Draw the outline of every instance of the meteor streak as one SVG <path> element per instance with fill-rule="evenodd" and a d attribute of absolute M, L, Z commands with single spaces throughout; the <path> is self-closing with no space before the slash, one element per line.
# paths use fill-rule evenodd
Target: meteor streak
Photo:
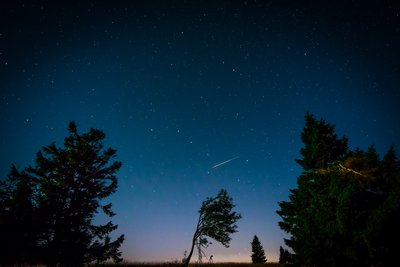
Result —
<path fill-rule="evenodd" d="M 228 163 L 240 157 L 235 157 L 230 159 L 229 159 L 223 162 L 217 164 L 211 167 L 210 170 L 216 168 L 220 166 Z"/>

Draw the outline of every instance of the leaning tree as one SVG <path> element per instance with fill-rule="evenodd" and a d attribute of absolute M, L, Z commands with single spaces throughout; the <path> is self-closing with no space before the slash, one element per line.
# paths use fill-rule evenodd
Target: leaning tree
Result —
<path fill-rule="evenodd" d="M 204 253 L 203 249 L 207 247 L 210 243 L 207 238 L 208 237 L 213 239 L 228 248 L 231 240 L 230 235 L 238 231 L 236 223 L 241 217 L 239 213 L 232 211 L 235 206 L 232 199 L 228 194 L 226 190 L 221 189 L 215 198 L 208 198 L 203 202 L 199 212 L 199 216 L 195 232 L 193 236 L 190 252 L 185 260 L 185 266 L 189 265 L 195 246 L 197 247 L 200 260 Z"/>

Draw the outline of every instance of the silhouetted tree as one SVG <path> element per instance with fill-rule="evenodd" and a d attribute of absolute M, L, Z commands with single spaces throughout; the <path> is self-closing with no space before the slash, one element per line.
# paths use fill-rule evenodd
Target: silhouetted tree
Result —
<path fill-rule="evenodd" d="M 308 113 L 305 116 L 306 123 L 301 136 L 302 142 L 304 143 L 304 147 L 299 151 L 304 158 L 295 160 L 306 171 L 311 170 L 315 170 L 328 167 L 336 161 L 345 158 L 348 152 L 348 139 L 344 136 L 339 139 L 335 133 L 335 128 L 333 125 L 326 123 L 324 119 L 317 120 L 312 114 Z"/>
<path fill-rule="evenodd" d="M 11 265 L 15 263 L 24 263 L 29 262 L 33 263 L 37 261 L 37 225 L 36 210 L 34 204 L 34 192 L 35 180 L 24 171 L 19 172 L 13 164 L 6 180 L 0 183 L 0 234 L 1 238 L 0 247 L 0 264 L 4 264 Z"/>
<path fill-rule="evenodd" d="M 392 147 L 381 162 L 373 145 L 365 152 L 360 150 L 348 151 L 346 138 L 337 139 L 333 126 L 326 124 L 324 120 L 317 120 L 311 115 L 307 113 L 305 127 L 302 134 L 302 138 L 305 147 L 300 150 L 304 158 L 296 161 L 303 167 L 303 171 L 297 181 L 298 188 L 290 190 L 289 200 L 280 202 L 280 208 L 277 212 L 283 219 L 278 225 L 290 235 L 290 239 L 285 239 L 285 243 L 294 251 L 293 260 L 297 264 L 313 266 L 384 266 L 389 261 L 384 258 L 391 258 L 396 248 L 396 242 L 400 237 L 400 229 L 395 227 L 400 222 L 396 216 L 400 211 L 400 192 L 399 163 Z"/>
<path fill-rule="evenodd" d="M 85 263 L 92 262 L 99 262 L 111 259 L 119 262 L 121 253 L 119 248 L 123 241 L 123 234 L 111 242 L 110 233 L 118 227 L 110 221 L 103 225 L 94 225 L 93 220 L 100 211 L 110 218 L 115 215 L 111 209 L 111 203 L 104 202 L 106 198 L 116 191 L 117 185 L 117 179 L 115 175 L 121 165 L 119 161 L 109 162 L 116 156 L 116 150 L 109 148 L 103 150 L 103 140 L 106 136 L 101 130 L 90 129 L 88 133 L 82 134 L 78 133 L 74 122 L 70 122 L 68 130 L 69 134 L 64 141 L 64 147 L 60 148 L 53 143 L 39 151 L 36 156 L 35 164 L 18 173 L 14 166 L 8 178 L 1 188 L 1 211 L 0 224 L 5 224 L 15 223 L 15 228 L 22 232 L 12 234 L 19 241 L 27 239 L 24 243 L 35 252 L 36 259 L 30 259 L 29 253 L 25 253 L 26 249 L 17 251 L 22 254 L 14 263 L 22 262 L 27 263 L 41 262 L 51 266 L 81 266 Z"/>
<path fill-rule="evenodd" d="M 330 181 L 323 178 L 327 175 L 324 170 L 346 156 L 348 152 L 347 141 L 345 137 L 338 139 L 334 131 L 334 126 L 328 124 L 323 120 L 318 120 L 308 112 L 305 117 L 306 123 L 301 136 L 304 146 L 300 152 L 304 158 L 295 160 L 302 166 L 304 171 L 298 179 L 298 188 L 290 190 L 289 201 L 279 202 L 280 210 L 276 212 L 282 217 L 282 221 L 278 223 L 280 227 L 291 235 L 290 239 L 285 239 L 285 243 L 295 251 L 294 262 L 302 264 L 312 264 L 326 258 L 323 254 L 327 252 L 320 243 L 320 238 L 327 238 L 325 234 L 331 234 L 320 228 L 326 225 L 326 220 L 330 216 L 322 216 L 326 210 L 335 210 L 335 208 L 329 205 L 319 205 L 323 200 L 316 199 L 321 196 L 327 204 L 331 204 L 328 200 L 332 195 L 322 194 L 321 189 L 325 194 Z"/>
<path fill-rule="evenodd" d="M 232 198 L 228 195 L 227 190 L 221 189 L 215 198 L 208 198 L 203 202 L 199 212 L 199 216 L 195 232 L 193 236 L 191 248 L 189 253 L 186 259 L 185 266 L 189 265 L 195 246 L 197 246 L 199 251 L 199 255 L 203 254 L 202 249 L 207 247 L 209 243 L 207 236 L 219 242 L 226 247 L 228 247 L 231 239 L 230 235 L 237 232 L 237 227 L 236 222 L 241 218 L 240 214 L 232 210 L 235 206 L 233 203 Z"/>
<path fill-rule="evenodd" d="M 400 228 L 399 230 L 400 220 L 398 214 L 400 214 L 400 163 L 392 146 L 385 155 L 383 159 L 375 170 L 379 174 L 381 179 L 374 179 L 374 187 L 371 193 L 378 204 L 376 208 L 372 210 L 371 214 L 368 219 L 365 229 L 360 235 L 362 240 L 366 241 L 369 254 L 372 259 L 372 263 L 376 266 L 389 266 L 394 262 L 398 261 L 397 255 L 400 237 Z"/>
<path fill-rule="evenodd" d="M 287 249 L 283 249 L 283 248 L 281 245 L 280 248 L 279 263 L 283 264 L 290 263 L 291 263 L 291 254 Z"/>
<path fill-rule="evenodd" d="M 252 262 L 253 263 L 264 263 L 267 261 L 264 250 L 257 236 L 255 235 L 251 243 L 252 251 L 252 256 L 251 254 Z"/>

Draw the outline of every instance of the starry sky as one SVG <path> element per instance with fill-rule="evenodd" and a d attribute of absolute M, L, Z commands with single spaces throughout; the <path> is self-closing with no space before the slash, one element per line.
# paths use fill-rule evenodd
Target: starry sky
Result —
<path fill-rule="evenodd" d="M 304 115 L 308 111 L 336 125 L 337 134 L 348 136 L 352 148 L 359 147 L 363 149 L 374 143 L 381 156 L 392 144 L 400 148 L 400 87 L 400 9 L 396 1 L 255 1 L 183 1 L 15 1 L 0 2 L 0 176 L 5 178 L 13 162 L 20 170 L 33 163 L 36 151 L 54 141 L 61 146 L 69 121 L 74 120 L 82 133 L 91 127 L 101 129 L 107 134 L 105 145 L 115 148 L 123 165 L 118 173 L 119 189 L 111 198 L 116 215 L 112 220 L 120 226 L 114 235 L 124 233 L 126 238 L 122 247 L 123 257 L 130 261 L 163 261 L 180 260 L 190 244 L 202 201 L 224 188 L 229 192 L 243 217 L 238 223 L 239 233 L 233 234 L 230 249 L 214 242 L 205 253 L 216 261 L 251 261 L 251 239 L 257 234 L 265 250 L 268 261 L 277 261 L 285 233 L 278 228 L 277 202 L 288 199 L 289 189 L 296 187 L 296 180 L 301 171 L 295 161 L 302 146 L 300 136 L 304 123 Z M 211 168 L 230 159 L 226 164 Z"/>

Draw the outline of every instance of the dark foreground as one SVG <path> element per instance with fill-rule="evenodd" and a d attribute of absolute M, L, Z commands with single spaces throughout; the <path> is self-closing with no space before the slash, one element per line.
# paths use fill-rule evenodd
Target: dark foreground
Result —
<path fill-rule="evenodd" d="M 202 267 L 257 267 L 276 267 L 293 266 L 289 264 L 271 263 L 260 264 L 244 263 L 205 263 L 203 264 L 191 263 L 190 266 L 195 267 L 199 266 Z M 164 262 L 166 263 L 131 263 L 109 264 L 103 264 L 99 266 L 106 267 L 113 267 L 117 266 L 126 267 L 183 267 L 183 264 L 178 263 L 174 262 L 170 263 L 168 262 Z"/>

